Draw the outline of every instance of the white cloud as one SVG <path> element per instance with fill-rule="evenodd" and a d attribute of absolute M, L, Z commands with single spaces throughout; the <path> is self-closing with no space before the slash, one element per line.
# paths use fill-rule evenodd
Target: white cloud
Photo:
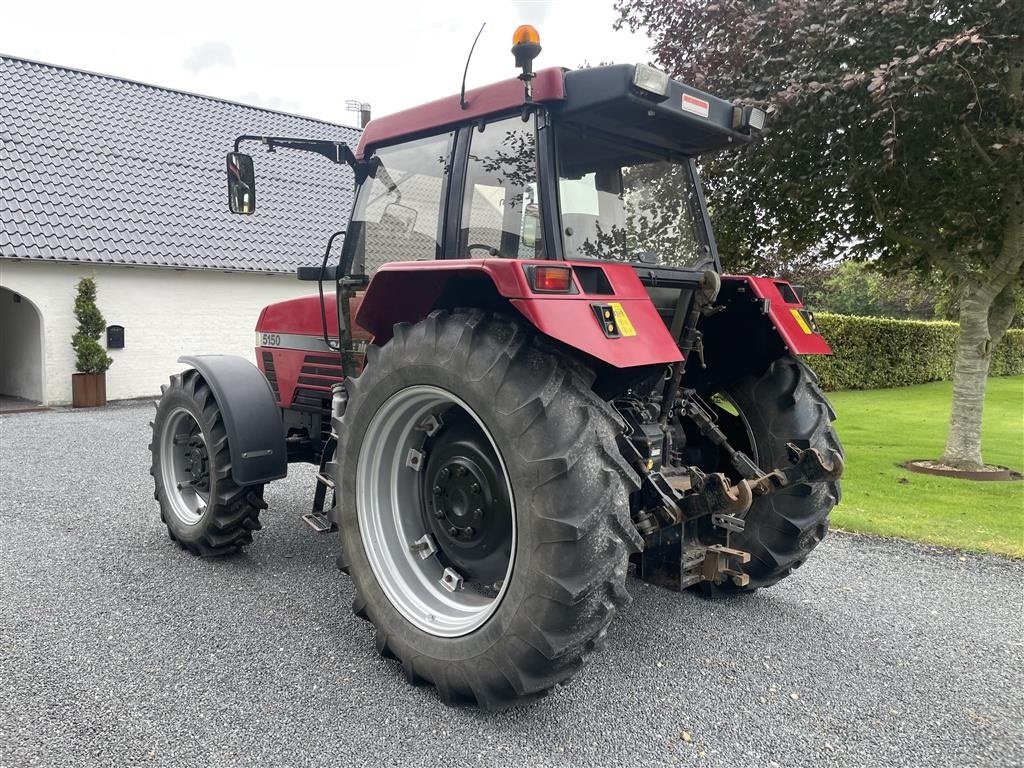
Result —
<path fill-rule="evenodd" d="M 194 47 L 191 53 L 184 62 L 184 67 L 192 73 L 198 73 L 209 68 L 219 66 L 230 68 L 236 66 L 231 46 L 222 41 L 211 40 Z"/>

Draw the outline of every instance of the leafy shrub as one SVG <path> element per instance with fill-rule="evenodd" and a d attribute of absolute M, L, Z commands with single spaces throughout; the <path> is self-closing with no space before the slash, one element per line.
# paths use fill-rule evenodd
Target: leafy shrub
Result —
<path fill-rule="evenodd" d="M 990 375 L 997 376 L 1007 376 L 1024 374 L 1024 328 L 1013 328 L 1008 331 L 993 352 Z"/>
<path fill-rule="evenodd" d="M 75 300 L 74 311 L 78 324 L 77 332 L 72 336 L 72 346 L 76 354 L 76 370 L 81 373 L 103 373 L 109 368 L 113 361 L 98 342 L 105 329 L 105 319 L 96 304 L 96 287 L 94 279 L 86 277 L 79 281 Z"/>
<path fill-rule="evenodd" d="M 820 313 L 815 316 L 820 331 L 833 348 L 834 356 L 811 356 L 806 359 L 819 377 L 825 390 L 890 388 L 952 378 L 958 325 L 954 322 L 905 320 Z M 990 374 L 999 376 L 1024 374 L 1024 329 L 1010 329 L 993 352 Z"/>

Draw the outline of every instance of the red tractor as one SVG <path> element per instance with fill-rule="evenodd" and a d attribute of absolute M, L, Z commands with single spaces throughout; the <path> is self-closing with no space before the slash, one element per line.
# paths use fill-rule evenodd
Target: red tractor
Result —
<path fill-rule="evenodd" d="M 256 322 L 256 367 L 239 357 L 195 356 L 162 392 L 153 426 L 152 465 L 157 499 L 171 538 L 193 554 L 213 556 L 238 552 L 260 528 L 265 483 L 285 476 L 290 461 L 319 466 L 310 524 L 319 531 L 339 530 L 339 565 L 355 582 L 354 612 L 374 624 L 379 653 L 400 663 L 409 682 L 434 684 L 445 702 L 495 708 L 535 698 L 572 675 L 599 644 L 618 608 L 627 602 L 626 577 L 631 563 L 638 578 L 678 590 L 693 588 L 710 597 L 748 593 L 780 581 L 802 564 L 826 533 L 844 463 L 830 405 L 798 355 L 831 352 L 792 286 L 778 279 L 723 274 L 694 159 L 747 141 L 765 126 L 763 111 L 712 97 L 645 65 L 532 70 L 540 46 L 534 29 L 517 29 L 513 50 L 521 76 L 369 122 L 355 150 L 339 143 L 278 137 L 240 137 L 228 159 L 229 205 L 235 213 L 252 213 L 256 202 L 252 158 L 239 152 L 241 142 L 316 152 L 351 167 L 358 187 L 347 233 L 332 236 L 320 267 L 299 268 L 298 278 L 319 281 L 321 294 L 268 305 Z M 324 283 L 334 286 L 335 300 L 324 300 Z"/>

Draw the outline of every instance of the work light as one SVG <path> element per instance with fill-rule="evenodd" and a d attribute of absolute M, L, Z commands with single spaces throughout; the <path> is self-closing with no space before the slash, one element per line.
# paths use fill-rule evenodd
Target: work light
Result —
<path fill-rule="evenodd" d="M 669 78 L 668 74 L 648 65 L 640 63 L 636 65 L 633 78 L 633 85 L 637 88 L 651 94 L 663 97 L 667 97 L 669 84 Z"/>
<path fill-rule="evenodd" d="M 761 131 L 765 129 L 767 118 L 767 113 L 763 110 L 759 108 L 750 106 L 734 106 L 732 123 L 734 130 Z"/>

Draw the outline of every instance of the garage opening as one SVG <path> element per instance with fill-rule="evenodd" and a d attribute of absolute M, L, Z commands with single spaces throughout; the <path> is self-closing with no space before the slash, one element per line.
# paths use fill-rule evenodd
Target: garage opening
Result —
<path fill-rule="evenodd" d="M 35 304 L 20 294 L 0 286 L 0 412 L 4 412 L 39 407 L 43 400 L 43 326 L 41 314 Z"/>

